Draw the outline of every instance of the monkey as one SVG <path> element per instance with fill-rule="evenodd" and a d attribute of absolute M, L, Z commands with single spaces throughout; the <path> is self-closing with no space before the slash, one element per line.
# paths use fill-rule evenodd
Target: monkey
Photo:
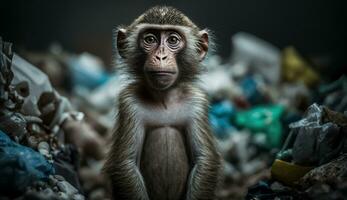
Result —
<path fill-rule="evenodd" d="M 116 33 L 116 48 L 123 63 L 122 68 L 128 76 L 130 80 L 118 96 L 118 112 L 110 150 L 102 170 L 110 179 L 114 199 L 155 200 L 177 200 L 184 199 L 189 200 L 214 199 L 220 173 L 221 159 L 209 124 L 208 115 L 209 103 L 207 95 L 197 84 L 199 75 L 202 71 L 201 62 L 206 56 L 210 44 L 209 29 L 201 29 L 180 11 L 172 7 L 164 6 L 155 6 L 146 11 L 127 26 L 120 26 Z"/>

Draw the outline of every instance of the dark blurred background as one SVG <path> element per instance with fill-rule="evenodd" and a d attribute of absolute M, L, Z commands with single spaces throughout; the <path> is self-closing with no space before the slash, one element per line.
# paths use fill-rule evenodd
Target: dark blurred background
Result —
<path fill-rule="evenodd" d="M 55 163 L 60 182 L 72 184 L 75 191 L 84 192 L 86 199 L 95 200 L 107 199 L 111 192 L 100 170 L 107 151 L 115 120 L 116 107 L 115 103 L 123 86 L 123 78 L 112 64 L 113 54 L 113 33 L 116 26 L 130 24 L 136 17 L 154 5 L 168 5 L 176 7 L 187 15 L 202 28 L 212 29 L 216 37 L 217 53 L 205 59 L 207 69 L 201 78 L 201 82 L 211 101 L 208 115 L 211 126 L 224 159 L 222 180 L 217 192 L 217 200 L 244 199 L 247 194 L 253 195 L 252 199 L 309 199 L 347 199 L 347 177 L 336 177 L 347 174 L 346 165 L 347 117 L 340 113 L 347 113 L 347 64 L 346 60 L 347 8 L 343 0 L 322 1 L 284 0 L 221 0 L 217 1 L 197 0 L 172 0 L 164 1 L 144 0 L 118 1 L 14 0 L 0 2 L 0 36 L 6 41 L 13 43 L 15 52 L 20 55 L 1 63 L 0 78 L 0 130 L 0 140 L 9 134 L 18 141 L 17 132 L 24 136 L 19 144 L 39 151 L 49 161 Z M 18 159 L 11 159 L 12 151 L 3 158 L 5 143 L 0 146 L 0 178 L 0 190 L 0 200 L 3 190 L 14 196 L 25 195 L 17 190 L 32 187 L 32 173 L 24 171 L 32 169 L 41 173 L 44 169 L 32 167 L 24 170 L 20 167 L 18 178 L 14 179 L 17 174 L 1 169 L 10 161 L 21 167 L 25 162 L 29 167 L 33 161 L 18 153 Z M 46 187 L 59 196 L 72 200 L 72 195 L 60 188 L 50 178 L 48 185 L 37 184 L 36 192 L 48 195 Z M 304 190 L 281 186 L 280 181 L 292 185 L 309 167 L 317 167 L 298 187 Z M 68 104 L 51 91 L 49 80 L 60 95 L 67 97 L 73 108 L 65 112 L 64 107 Z M 21 95 L 28 99 L 27 110 L 36 110 L 42 114 L 26 113 L 20 110 L 23 100 Z M 16 69 L 19 83 L 9 83 L 8 69 Z M 0 39 L 1 56 L 11 57 L 7 47 Z M 274 160 L 281 148 L 285 150 L 278 154 L 288 164 L 281 166 Z M 40 116 L 27 124 L 26 119 L 12 116 Z M 275 175 L 270 179 L 270 168 L 275 163 Z M 74 110 L 83 112 L 86 120 L 79 122 L 83 113 L 76 114 Z M 55 143 L 62 138 L 66 138 L 60 147 Z M 41 69 L 48 77 L 38 71 L 30 63 Z M 305 119 L 290 128 L 290 123 Z M 301 135 L 294 137 L 287 137 L 290 133 Z M 12 131 L 12 127 L 20 127 L 19 131 Z M 338 164 L 333 160 L 339 156 L 340 160 Z M 66 164 L 65 172 L 60 163 Z M 77 159 L 77 152 L 77 148 L 81 159 Z M 36 199 L 32 196 L 23 199 Z M 29 156 L 37 154 L 34 150 Z M 21 56 L 29 62 L 22 61 Z M 10 129 L 6 132 L 2 127 Z"/>
<path fill-rule="evenodd" d="M 160 1 L 151 0 L 105 1 L 45 1 L 41 0 L 23 1 L 14 0 L 1 2 L 1 19 L 0 34 L 5 40 L 13 42 L 18 47 L 22 47 L 31 50 L 46 50 L 52 42 L 58 42 L 67 50 L 73 52 L 87 51 L 101 57 L 108 65 L 112 61 L 112 30 L 120 24 L 129 24 L 137 16 L 150 7 L 158 4 L 163 5 L 170 5 L 176 7 L 185 13 L 201 27 L 207 27 L 213 30 L 217 39 L 218 48 L 217 53 L 226 59 L 231 53 L 230 37 L 236 32 L 243 31 L 251 33 L 281 48 L 292 44 L 305 55 L 323 56 L 327 55 L 332 56 L 335 65 L 343 65 L 346 53 L 346 28 L 347 10 L 343 0 L 339 1 L 310 1 L 295 0 L 287 1 L 269 0 L 265 1 L 237 0 L 229 0 L 209 1 L 205 0 L 193 1 L 176 0 Z"/>

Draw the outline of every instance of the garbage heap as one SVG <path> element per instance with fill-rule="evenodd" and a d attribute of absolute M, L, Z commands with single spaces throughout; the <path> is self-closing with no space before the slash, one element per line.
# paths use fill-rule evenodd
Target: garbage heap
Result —
<path fill-rule="evenodd" d="M 345 118 L 344 112 L 347 108 L 347 78 L 343 76 L 336 81 L 320 75 L 319 71 L 330 71 L 323 68 L 322 63 L 311 62 L 293 47 L 288 47 L 282 50 L 267 42 L 248 33 L 237 33 L 232 38 L 232 53 L 229 60 L 223 61 L 219 56 L 212 53 L 203 63 L 206 72 L 202 76 L 199 84 L 206 90 L 211 102 L 209 114 L 210 123 L 215 134 L 220 151 L 224 159 L 223 176 L 217 192 L 217 199 L 279 199 L 315 198 L 321 195 L 320 191 L 324 191 L 326 195 L 341 194 L 346 184 L 342 179 L 346 163 L 344 158 Z M 3 168 L 0 181 L 1 195 L 9 198 L 28 199 L 110 199 L 110 192 L 106 180 L 101 174 L 104 155 L 107 150 L 116 112 L 115 101 L 126 79 L 117 70 L 117 57 L 115 69 L 105 66 L 101 59 L 89 53 L 73 54 L 54 43 L 46 52 L 21 51 L 21 57 L 9 51 L 9 44 L 2 42 L 0 118 L 1 141 L 0 164 Z M 336 166 L 336 172 L 330 168 L 329 174 L 326 170 L 327 165 Z M 35 65 L 35 67 L 27 62 L 22 57 Z M 24 154 L 31 157 L 23 158 Z"/>
<path fill-rule="evenodd" d="M 347 81 L 345 75 L 337 80 L 329 78 L 329 74 L 320 75 L 319 71 L 327 71 L 322 63 L 315 63 L 304 57 L 293 47 L 288 47 L 281 50 L 269 43 L 248 33 L 238 33 L 232 37 L 232 46 L 233 52 L 228 62 L 223 63 L 217 55 L 211 55 L 205 64 L 207 72 L 202 78 L 202 85 L 209 94 L 211 99 L 210 122 L 218 140 L 219 145 L 225 161 L 224 166 L 224 178 L 217 193 L 218 199 L 273 199 L 277 197 L 281 199 L 299 199 L 298 193 L 305 194 L 305 189 L 313 187 L 313 182 L 308 183 L 302 188 L 295 188 L 294 177 L 298 178 L 306 173 L 332 161 L 345 152 L 343 148 L 345 135 L 344 129 L 346 104 Z M 280 196 L 282 191 L 270 193 L 271 185 L 274 181 L 277 191 L 280 184 L 288 189 L 285 194 L 291 194 L 286 196 Z M 326 194 L 330 198 L 335 194 L 336 190 L 343 191 L 332 187 L 325 190 Z M 302 166 L 300 173 L 296 170 L 292 170 L 285 164 Z M 300 196 L 304 199 L 316 199 L 319 195 L 314 196 Z M 329 174 L 328 177 L 332 180 L 338 180 L 336 175 Z M 345 165 L 342 161 L 335 165 L 342 169 Z M 325 177 L 321 174 L 316 177 Z M 265 183 L 267 188 L 263 189 Z"/>
<path fill-rule="evenodd" d="M 30 64 L 12 51 L 12 44 L 5 42 L 0 38 L 0 49 L 1 53 L 0 60 L 0 166 L 0 194 L 1 199 L 71 199 L 78 200 L 85 199 L 81 185 L 80 168 L 80 155 L 87 155 L 96 159 L 101 159 L 103 155 L 102 143 L 97 134 L 83 119 L 83 114 L 74 110 L 69 101 L 58 93 L 52 86 L 47 76 L 41 71 Z"/>
<path fill-rule="evenodd" d="M 347 199 L 347 139 L 347 115 L 333 111 L 324 106 L 313 104 L 308 108 L 304 118 L 289 125 L 291 131 L 282 149 L 278 154 L 271 168 L 271 180 L 262 181 L 249 189 L 247 199 Z"/>

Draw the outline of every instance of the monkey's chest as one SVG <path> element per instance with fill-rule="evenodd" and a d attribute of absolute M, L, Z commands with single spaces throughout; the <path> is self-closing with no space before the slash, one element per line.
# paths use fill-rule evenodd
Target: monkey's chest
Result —
<path fill-rule="evenodd" d="M 161 200 L 170 199 L 181 199 L 183 198 L 189 173 L 189 160 L 183 135 L 177 129 L 169 127 L 161 127 L 146 132 L 141 156 L 140 169 L 142 175 L 143 175 L 147 190 L 151 200 L 156 199 L 163 199 Z"/>

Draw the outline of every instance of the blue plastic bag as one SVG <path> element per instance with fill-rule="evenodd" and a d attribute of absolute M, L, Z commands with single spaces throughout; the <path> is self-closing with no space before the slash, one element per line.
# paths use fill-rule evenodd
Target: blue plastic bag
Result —
<path fill-rule="evenodd" d="M 231 118 L 235 115 L 235 109 L 231 102 L 225 100 L 220 102 L 212 104 L 209 114 L 209 120 L 214 133 L 218 138 L 223 139 L 228 137 L 231 133 L 231 132 L 235 131 L 235 128 L 231 122 Z"/>
<path fill-rule="evenodd" d="M 48 163 L 46 159 L 42 155 L 36 151 L 28 147 L 19 144 L 13 141 L 4 133 L 0 130 L 0 188 L 1 193 L 5 193 L 22 192 L 35 181 L 43 181 L 47 180 L 49 175 L 54 173 L 54 169 L 52 164 Z"/>

